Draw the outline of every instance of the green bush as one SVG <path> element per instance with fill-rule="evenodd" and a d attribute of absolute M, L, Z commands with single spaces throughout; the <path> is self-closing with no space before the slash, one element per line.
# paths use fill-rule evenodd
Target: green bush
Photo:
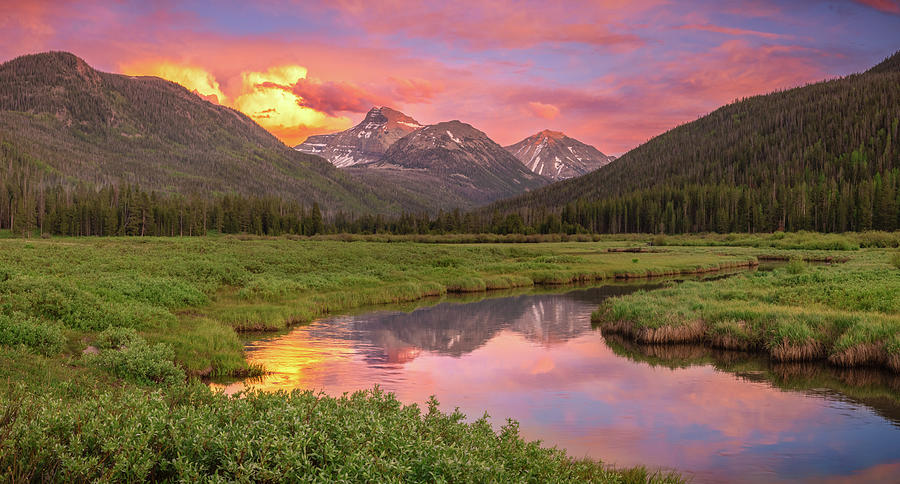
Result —
<path fill-rule="evenodd" d="M 118 377 L 139 384 L 152 384 L 173 385 L 184 381 L 186 376 L 183 370 L 174 363 L 174 350 L 170 345 L 162 343 L 151 345 L 132 330 L 123 328 L 113 328 L 102 333 L 98 340 L 98 344 L 102 349 L 99 354 L 88 357 L 90 362 Z"/>
<path fill-rule="evenodd" d="M 857 237 L 860 247 L 867 248 L 893 248 L 900 247 L 900 232 L 867 231 L 869 232 L 865 232 L 859 233 Z"/>
<path fill-rule="evenodd" d="M 256 392 L 234 397 L 212 392 L 200 384 L 150 392 L 132 389 L 106 390 L 91 398 L 72 401 L 45 395 L 0 395 L 0 469 L 0 481 L 69 482 L 132 482 L 155 481 L 178 482 L 537 482 L 681 482 L 675 475 L 649 475 L 641 469 L 618 472 L 595 461 L 569 458 L 564 451 L 525 441 L 512 420 L 496 433 L 486 417 L 469 424 L 460 412 L 442 413 L 433 398 L 424 412 L 416 405 L 403 406 L 394 396 L 375 389 L 335 398 L 309 392 L 275 393 Z"/>
<path fill-rule="evenodd" d="M 809 264 L 800 258 L 792 258 L 785 267 L 786 271 L 791 274 L 800 274 L 804 272 L 809 268 Z"/>
<path fill-rule="evenodd" d="M 895 267 L 895 268 L 900 269 L 900 251 L 898 251 L 893 254 L 890 259 L 891 264 Z"/>
<path fill-rule="evenodd" d="M 48 356 L 60 353 L 66 340 L 61 325 L 57 323 L 31 318 L 21 313 L 15 312 L 10 315 L 0 314 L 0 345 L 11 346 L 22 345 L 37 353 Z"/>
<path fill-rule="evenodd" d="M 133 328 L 108 328 L 99 334 L 94 345 L 101 349 L 108 349 L 119 350 L 135 344 L 146 343 L 137 333 Z"/>

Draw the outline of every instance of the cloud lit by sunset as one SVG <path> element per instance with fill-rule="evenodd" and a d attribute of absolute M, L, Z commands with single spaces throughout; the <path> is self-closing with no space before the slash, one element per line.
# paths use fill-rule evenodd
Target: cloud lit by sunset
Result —
<path fill-rule="evenodd" d="M 233 107 L 253 118 L 259 124 L 290 144 L 299 142 L 309 134 L 306 130 L 336 130 L 345 129 L 350 126 L 350 120 L 342 117 L 336 117 L 304 105 L 304 98 L 294 92 L 294 86 L 307 78 L 307 69 L 297 65 L 285 65 L 270 68 L 264 72 L 242 72 L 242 81 L 240 94 L 233 103 Z"/>
<path fill-rule="evenodd" d="M 172 80 L 208 99 L 241 110 L 290 145 L 312 134 L 344 129 L 360 121 L 371 105 L 390 105 L 427 124 L 458 118 L 479 128 L 502 144 L 510 144 L 550 126 L 613 154 L 620 154 L 653 136 L 739 98 L 857 72 L 887 56 L 900 45 L 900 2 L 889 0 L 806 2 L 735 2 L 641 0 L 629 2 L 576 1 L 550 5 L 540 2 L 359 2 L 355 1 L 251 4 L 190 1 L 176 5 L 76 0 L 61 3 L 42 0 L 6 5 L 1 25 L 7 33 L 0 42 L 0 62 L 24 54 L 52 50 L 69 50 L 102 70 L 133 75 L 153 75 Z"/>
<path fill-rule="evenodd" d="M 120 67 L 120 72 L 127 75 L 136 76 L 155 76 L 175 82 L 209 100 L 218 104 L 225 104 L 227 99 L 220 89 L 219 83 L 215 81 L 211 74 L 202 68 L 188 65 L 182 65 L 169 61 L 143 60 L 125 64 Z"/>

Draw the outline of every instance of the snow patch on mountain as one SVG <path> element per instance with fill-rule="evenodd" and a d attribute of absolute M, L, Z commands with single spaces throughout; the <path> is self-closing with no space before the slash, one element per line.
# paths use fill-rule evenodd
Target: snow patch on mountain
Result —
<path fill-rule="evenodd" d="M 345 131 L 324 135 L 311 136 L 304 142 L 294 148 L 295 150 L 324 157 L 337 167 L 342 168 L 377 161 L 392 144 L 403 137 L 424 127 L 414 119 L 400 112 L 387 107 L 373 107 L 359 124 Z"/>
<path fill-rule="evenodd" d="M 560 180 L 582 175 L 599 168 L 612 161 L 614 157 L 605 155 L 594 147 L 583 143 L 567 136 L 561 132 L 546 130 L 529 137 L 513 145 L 504 148 L 508 151 L 533 172 L 546 176 L 554 180 Z"/>

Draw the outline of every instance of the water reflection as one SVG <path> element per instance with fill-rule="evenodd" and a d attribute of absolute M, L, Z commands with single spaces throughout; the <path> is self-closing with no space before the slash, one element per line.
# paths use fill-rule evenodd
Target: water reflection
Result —
<path fill-rule="evenodd" d="M 445 410 L 457 407 L 473 418 L 485 411 L 499 419 L 509 417 L 519 420 L 524 436 L 568 449 L 574 456 L 591 456 L 622 465 L 643 464 L 686 471 L 698 482 L 761 482 L 834 479 L 880 482 L 900 479 L 900 437 L 897 377 L 856 370 L 844 373 L 821 365 L 779 366 L 749 355 L 685 346 L 640 347 L 619 339 L 606 340 L 590 326 L 589 313 L 606 297 L 636 290 L 641 286 L 609 286 L 555 294 L 520 295 L 461 304 L 443 303 L 409 312 L 378 312 L 327 319 L 248 345 L 249 359 L 262 363 L 274 373 L 253 385 L 265 389 L 321 389 L 333 395 L 379 385 L 407 403 L 422 403 L 435 393 Z M 227 392 L 244 388 L 239 383 L 228 386 Z"/>

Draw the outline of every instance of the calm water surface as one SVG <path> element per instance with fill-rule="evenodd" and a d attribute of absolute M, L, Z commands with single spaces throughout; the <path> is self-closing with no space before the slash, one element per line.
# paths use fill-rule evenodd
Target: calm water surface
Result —
<path fill-rule="evenodd" d="M 468 303 L 445 302 L 407 312 L 383 311 L 324 319 L 279 336 L 252 342 L 247 346 L 249 360 L 262 363 L 274 373 L 257 382 L 228 384 L 226 392 L 252 386 L 264 389 L 313 389 L 336 395 L 379 385 L 407 403 L 424 403 L 430 395 L 437 395 L 445 412 L 458 407 L 473 420 L 487 410 L 498 427 L 509 417 L 519 420 L 524 437 L 564 448 L 572 455 L 599 458 L 609 463 L 677 469 L 699 482 L 900 482 L 900 383 L 894 375 L 868 370 L 837 370 L 821 365 L 774 365 L 760 357 L 688 346 L 641 347 L 611 336 L 608 341 L 590 324 L 590 314 L 604 298 L 636 290 L 635 286 L 605 286 L 553 294 L 529 294 L 490 298 Z"/>

